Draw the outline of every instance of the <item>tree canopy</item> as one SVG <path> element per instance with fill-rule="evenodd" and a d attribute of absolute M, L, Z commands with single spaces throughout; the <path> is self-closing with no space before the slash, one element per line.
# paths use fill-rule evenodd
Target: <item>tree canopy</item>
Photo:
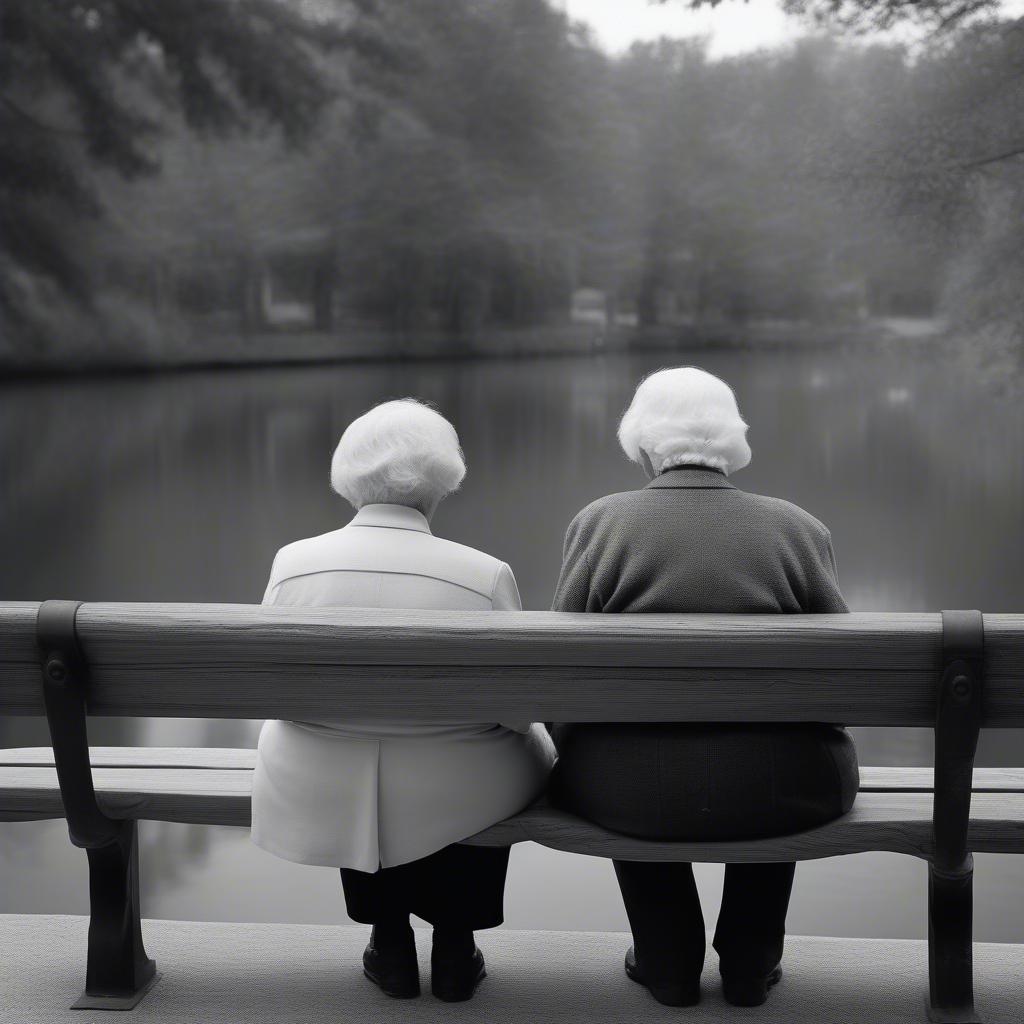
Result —
<path fill-rule="evenodd" d="M 334 91 L 317 56 L 327 47 L 352 49 L 385 61 L 391 52 L 368 18 L 370 4 L 289 5 L 278 0 L 177 0 L 172 4 L 149 0 L 6 0 L 0 8 L 0 131 L 5 141 L 0 153 L 0 312 L 22 321 L 32 308 L 33 284 L 53 285 L 85 302 L 90 294 L 88 275 L 70 250 L 68 220 L 98 212 L 104 205 L 91 177 L 94 168 L 108 168 L 127 179 L 154 174 L 160 169 L 159 141 L 167 122 L 177 116 L 190 131 L 218 136 L 259 123 L 276 126 L 291 144 L 303 138 Z"/>
<path fill-rule="evenodd" d="M 942 31 L 951 30 L 976 17 L 995 13 L 1000 5 L 999 0 L 782 0 L 783 7 L 790 13 L 809 17 L 818 23 L 860 31 L 887 30 L 902 22 L 911 22 L 930 29 Z M 695 9 L 706 6 L 715 7 L 734 0 L 688 0 L 688 5 Z M 663 4 L 675 0 L 658 0 Z M 757 0 L 740 0 L 746 4 Z"/>
<path fill-rule="evenodd" d="M 9 0 L 0 14 L 9 59 L 0 66 L 0 121 L 7 143 L 0 158 L 0 312 L 46 316 L 65 292 L 99 304 L 103 325 L 134 309 L 132 324 L 155 324 L 152 306 L 196 316 L 237 307 L 270 263 L 286 291 L 314 296 L 320 326 L 340 319 L 410 331 L 441 330 L 456 338 L 493 325 L 526 326 L 566 320 L 575 290 L 603 295 L 607 313 L 649 325 L 770 319 L 833 321 L 880 315 L 946 313 L 965 329 L 1012 341 L 1024 335 L 1018 252 L 1024 252 L 1024 22 L 977 16 L 988 5 L 841 3 L 794 4 L 811 15 L 926 18 L 943 31 L 914 47 L 818 34 L 777 49 L 713 61 L 701 40 L 642 42 L 616 58 L 601 51 L 585 29 L 542 0 L 448 0 L 443 4 L 179 0 L 173 6 L 137 0 L 83 3 Z M 49 321 L 28 338 L 54 337 Z"/>

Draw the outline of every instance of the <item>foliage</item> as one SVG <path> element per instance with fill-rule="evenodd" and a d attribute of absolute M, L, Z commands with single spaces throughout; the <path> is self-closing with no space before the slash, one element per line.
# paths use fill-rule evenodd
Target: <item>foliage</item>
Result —
<path fill-rule="evenodd" d="M 902 22 L 910 22 L 937 31 L 951 30 L 979 16 L 990 14 L 998 10 L 1001 0 L 783 0 L 783 7 L 787 12 L 808 17 L 820 25 L 856 31 L 885 31 Z M 688 5 L 695 9 L 706 6 L 717 7 L 728 0 L 688 0 Z M 673 0 L 658 0 L 663 3 Z M 753 0 L 742 0 L 747 4 Z"/>
<path fill-rule="evenodd" d="M 819 23 L 854 30 L 887 30 L 901 22 L 910 22 L 938 31 L 950 30 L 980 15 L 989 14 L 998 9 L 1000 0 L 784 0 L 784 7 L 791 12 L 810 16 Z"/>
<path fill-rule="evenodd" d="M 173 5 L 135 0 L 41 5 L 9 0 L 1 14 L 9 60 L 0 65 L 0 119 L 6 143 L 0 164 L 0 311 L 35 311 L 35 345 L 72 320 L 52 313 L 64 293 L 95 301 L 98 318 L 121 316 L 124 345 L 136 330 L 156 346 L 158 332 L 140 327 L 148 311 L 178 334 L 188 317 L 227 316 L 242 326 L 268 264 L 312 290 L 320 327 L 346 316 L 409 332 L 425 329 L 466 337 L 490 325 L 537 325 L 567 318 L 575 288 L 603 292 L 610 315 L 627 312 L 648 325 L 757 319 L 857 320 L 867 315 L 932 314 L 944 307 L 956 323 L 1005 343 L 1024 334 L 1019 282 L 1024 244 L 1024 22 L 973 20 L 952 4 L 918 4 L 915 15 L 947 29 L 910 55 L 903 47 L 815 36 L 780 49 L 715 61 L 700 40 L 646 42 L 613 59 L 545 0 L 447 0 L 442 4 L 177 0 Z M 807 12 L 883 19 L 909 16 L 901 4 L 849 3 L 800 4 Z"/>
<path fill-rule="evenodd" d="M 473 329 L 491 308 L 510 323 L 541 321 L 556 294 L 560 302 L 567 254 L 603 194 L 596 195 L 593 168 L 601 161 L 600 108 L 604 59 L 575 40 L 564 19 L 541 0 L 515 0 L 505 3 L 454 0 L 442 5 L 409 5 L 392 14 L 391 33 L 414 42 L 422 66 L 396 90 L 373 144 L 361 150 L 355 184 L 335 218 L 348 273 L 356 278 L 356 302 L 363 311 L 400 327 L 420 325 L 433 309 L 442 326 L 456 331 Z"/>
<path fill-rule="evenodd" d="M 107 167 L 126 179 L 154 173 L 160 168 L 156 149 L 165 119 L 173 110 L 190 129 L 210 136 L 245 127 L 253 118 L 278 127 L 293 143 L 307 133 L 332 91 L 314 59 L 314 49 L 326 46 L 356 47 L 377 55 L 388 52 L 360 18 L 347 28 L 336 17 L 315 20 L 279 0 L 174 0 L 173 4 L 152 0 L 6 0 L 0 9 L 0 133 L 6 141 L 0 155 L 0 313 L 23 322 L 30 310 L 32 293 L 60 291 L 86 303 L 92 293 L 88 272 L 72 254 L 75 218 L 100 212 L 101 206 L 91 171 Z"/>

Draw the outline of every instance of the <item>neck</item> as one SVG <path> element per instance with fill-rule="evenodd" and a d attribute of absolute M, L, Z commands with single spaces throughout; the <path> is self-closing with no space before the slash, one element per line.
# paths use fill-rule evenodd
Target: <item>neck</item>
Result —
<path fill-rule="evenodd" d="M 370 504 L 380 504 L 391 505 L 401 508 L 408 508 L 421 514 L 429 523 L 440 502 L 433 503 L 426 507 L 420 505 L 407 502 L 389 501 L 391 502 L 385 502 L 367 503 Z"/>
<path fill-rule="evenodd" d="M 682 470 L 686 470 L 690 471 L 694 470 L 714 472 L 724 476 L 726 475 L 723 469 L 702 464 L 687 463 L 664 468 L 658 475 L 663 475 L 664 473 Z"/>

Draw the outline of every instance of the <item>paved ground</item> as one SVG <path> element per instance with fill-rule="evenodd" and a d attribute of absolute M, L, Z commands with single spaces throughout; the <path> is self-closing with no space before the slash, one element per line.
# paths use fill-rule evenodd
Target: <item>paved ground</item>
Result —
<path fill-rule="evenodd" d="M 755 1021 L 773 1024 L 925 1022 L 926 951 L 922 942 L 792 937 L 788 940 L 784 980 L 761 1009 L 738 1010 L 723 1003 L 717 983 L 717 963 L 711 951 L 706 965 L 703 1002 L 696 1009 L 670 1010 L 654 1002 L 645 991 L 625 978 L 621 966 L 627 936 L 613 933 L 495 931 L 481 937 L 490 972 L 471 1004 L 444 1005 L 426 993 L 419 1001 L 390 1001 L 364 980 L 357 965 L 366 938 L 363 928 L 341 927 L 149 921 L 145 924 L 147 946 L 164 977 L 129 1017 L 66 1009 L 80 992 L 84 975 L 86 922 L 83 917 L 0 915 L 0 1024 L 101 1024 L 167 1022 L 186 1024 L 259 1024 L 270 1022 L 373 1024 L 467 1021 L 551 1024 L 685 1021 Z M 1024 1019 L 1024 946 L 981 944 L 975 948 L 978 1005 L 986 1024 L 1020 1024 Z M 422 970 L 427 981 L 429 937 L 419 931 Z"/>

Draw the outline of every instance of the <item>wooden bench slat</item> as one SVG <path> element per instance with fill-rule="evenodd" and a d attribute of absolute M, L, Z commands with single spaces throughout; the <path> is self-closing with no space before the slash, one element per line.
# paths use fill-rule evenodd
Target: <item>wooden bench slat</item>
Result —
<path fill-rule="evenodd" d="M 257 752 L 254 748 L 164 747 L 96 746 L 90 748 L 90 759 L 93 767 L 108 767 L 150 769 L 158 768 L 254 770 Z M 861 791 L 932 791 L 934 778 L 932 768 L 912 766 L 860 766 Z M 1004 767 L 1000 768 L 974 768 L 973 792 L 1024 792 L 1024 768 Z M 23 765 L 54 766 L 52 747 L 24 747 L 0 749 L 0 768 Z"/>
<path fill-rule="evenodd" d="M 385 717 L 408 711 L 425 721 L 448 718 L 566 720 L 838 721 L 853 725 L 933 725 L 935 678 L 942 655 L 938 614 L 605 616 L 550 613 L 459 613 L 371 609 L 293 609 L 240 605 L 85 604 L 79 612 L 79 632 L 91 670 L 90 711 L 95 714 L 201 717 L 314 719 L 344 713 Z M 986 615 L 986 727 L 1024 726 L 1024 615 Z M 35 639 L 35 604 L 0 604 L 0 714 L 42 714 Z"/>
<path fill-rule="evenodd" d="M 679 667 L 826 668 L 868 667 L 889 670 L 929 669 L 937 665 L 940 655 L 940 616 L 935 613 L 855 613 L 836 615 L 625 614 L 612 616 L 545 612 L 505 613 L 408 609 L 296 608 L 247 605 L 147 603 L 85 603 L 78 612 L 78 633 L 88 655 L 99 664 L 161 667 L 169 663 L 254 667 L 271 662 L 316 665 L 478 665 Z M 35 604 L 0 604 L 0 663 L 35 662 Z"/>
<path fill-rule="evenodd" d="M 529 839 L 548 847 L 573 853 L 630 860 L 679 861 L 715 863 L 805 860 L 862 852 L 885 851 L 927 858 L 932 849 L 932 799 L 929 793 L 866 793 L 860 795 L 850 813 L 824 826 L 794 835 L 754 841 L 722 843 L 661 842 L 624 837 L 540 802 L 513 818 L 502 822 L 467 840 L 470 844 L 492 846 Z M 973 797 L 968 839 L 969 848 L 978 852 L 1024 853 L 1024 793 L 980 794 Z"/>
<path fill-rule="evenodd" d="M 258 667 L 182 666 L 131 668 L 98 666 L 92 669 L 89 714 L 117 717 L 162 717 L 248 719 L 278 718 L 306 721 L 352 716 L 386 720 L 405 715 L 426 722 L 460 720 L 610 721 L 829 721 L 858 726 L 929 726 L 934 724 L 935 672 L 896 673 L 868 670 L 762 670 L 700 669 L 481 667 L 458 665 L 435 667 L 374 666 L 371 676 L 365 666 L 315 667 L 265 663 Z M 0 714 L 43 715 L 38 666 L 32 666 L 21 680 L 6 678 L 0 693 Z M 1013 689 L 989 679 L 986 700 L 992 726 L 1024 728 L 1024 687 Z"/>
<path fill-rule="evenodd" d="M 87 603 L 79 610 L 80 637 L 104 660 L 134 665 L 164 664 L 170 655 L 183 661 L 236 665 L 283 661 L 319 665 L 435 665 L 603 667 L 727 667 L 763 670 L 781 668 L 933 670 L 941 660 L 941 616 L 937 613 L 854 612 L 840 615 L 630 614 L 611 616 L 533 611 L 509 613 L 347 608 L 290 608 L 255 605 Z M 986 663 L 989 674 L 1024 681 L 1024 614 L 985 613 Z"/>
<path fill-rule="evenodd" d="M 90 762 L 95 767 L 211 769 L 254 770 L 257 751 L 253 748 L 162 747 L 96 746 L 90 748 Z M 0 749 L 0 767 L 24 765 L 53 766 L 55 762 L 52 747 L 22 747 Z"/>
<path fill-rule="evenodd" d="M 513 818 L 492 827 L 471 840 L 486 846 L 531 839 L 557 849 L 628 859 L 674 859 L 712 862 L 807 859 L 872 850 L 884 850 L 922 856 L 930 850 L 932 799 L 925 785 L 931 769 L 863 768 L 867 783 L 849 816 L 801 835 L 751 842 L 723 844 L 656 843 L 615 835 L 541 802 Z M 161 765 L 159 748 L 154 748 L 153 765 L 142 768 L 130 766 L 142 748 L 120 748 L 121 754 L 98 754 L 98 760 L 122 760 L 119 766 L 94 767 L 94 780 L 100 805 L 110 816 L 193 823 L 249 826 L 252 772 L 236 768 Z M 0 767 L 0 819 L 19 820 L 64 816 L 55 769 L 41 763 L 49 748 L 28 748 L 34 761 Z M 971 845 L 980 852 L 1024 852 L 1024 792 L 976 792 L 972 802 Z M 1020 786 L 1021 769 L 980 769 L 982 783 Z M 897 783 L 906 791 L 879 791 L 871 787 Z M 191 753 L 203 759 L 203 749 L 180 750 L 183 760 Z"/>
<path fill-rule="evenodd" d="M 93 768 L 93 778 L 99 807 L 111 817 L 203 824 L 250 825 L 252 772 L 227 769 L 150 768 L 108 768 Z M 25 765 L 0 767 L 0 819 L 21 820 L 22 812 L 30 812 L 33 818 L 61 818 L 64 812 L 56 771 L 53 767 Z"/>
<path fill-rule="evenodd" d="M 778 670 L 757 674 L 753 670 L 581 668 L 573 672 L 563 668 L 374 667 L 371 678 L 362 665 L 321 668 L 265 665 L 258 668 L 94 668 L 88 709 L 92 715 L 250 719 L 279 718 L 310 721 L 348 716 L 385 719 L 406 715 L 425 722 L 463 720 L 608 721 L 832 721 L 854 726 L 933 726 L 936 674 L 849 670 Z M 1024 727 L 1024 682 L 986 677 L 985 727 Z M 37 665 L 20 681 L 5 677 L 0 690 L 0 714 L 41 716 L 44 712 Z"/>
<path fill-rule="evenodd" d="M 900 792 L 905 791 L 933 791 L 934 773 L 931 767 L 889 766 L 860 766 L 861 792 L 874 791 Z M 973 773 L 972 791 L 976 793 L 983 792 L 1024 792 L 1024 768 L 976 768 Z"/>

